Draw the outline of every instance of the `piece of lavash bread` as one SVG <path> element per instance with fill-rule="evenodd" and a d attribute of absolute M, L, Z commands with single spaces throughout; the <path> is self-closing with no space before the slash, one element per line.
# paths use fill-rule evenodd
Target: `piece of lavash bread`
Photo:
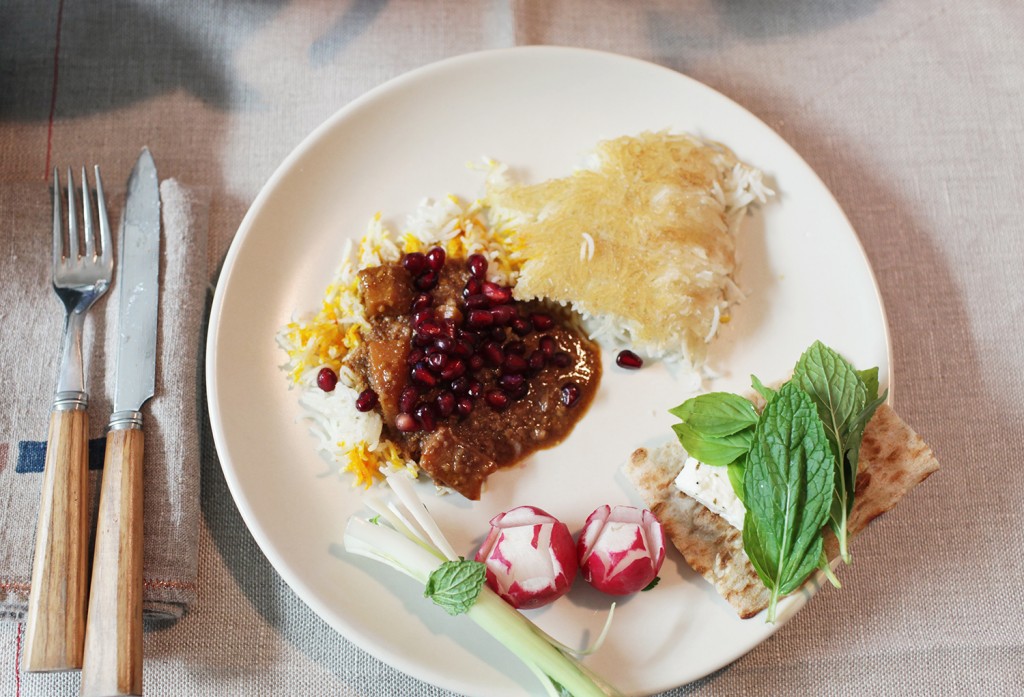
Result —
<path fill-rule="evenodd" d="M 653 450 L 642 448 L 634 451 L 624 471 L 643 497 L 689 565 L 711 583 L 744 619 L 752 617 L 768 606 L 769 593 L 743 551 L 742 533 L 703 505 L 676 488 L 674 482 L 686 458 L 685 450 L 675 439 Z M 939 465 L 930 448 L 888 405 L 881 405 L 867 426 L 861 446 L 854 507 L 848 522 L 851 537 L 862 531 L 870 521 L 894 507 L 907 492 L 937 470 Z M 829 530 L 824 541 L 830 560 L 838 556 L 838 542 Z"/>

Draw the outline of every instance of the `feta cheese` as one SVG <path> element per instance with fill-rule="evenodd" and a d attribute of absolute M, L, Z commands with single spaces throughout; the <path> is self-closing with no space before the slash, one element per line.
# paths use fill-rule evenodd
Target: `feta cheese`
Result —
<path fill-rule="evenodd" d="M 733 527 L 742 530 L 746 509 L 741 500 L 736 496 L 729 479 L 726 467 L 705 465 L 692 457 L 688 457 L 675 481 L 675 486 L 684 493 L 695 499 L 713 512 L 721 516 Z"/>

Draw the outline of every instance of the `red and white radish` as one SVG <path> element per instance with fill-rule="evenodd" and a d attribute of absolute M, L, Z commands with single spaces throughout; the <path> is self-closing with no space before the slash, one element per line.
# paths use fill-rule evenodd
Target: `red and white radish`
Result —
<path fill-rule="evenodd" d="M 532 506 L 521 506 L 495 516 L 490 522 L 491 530 L 474 558 L 486 565 L 486 581 L 489 587 L 515 608 L 524 609 L 536 608 L 549 603 L 565 594 L 570 588 L 578 569 L 575 544 L 566 525 L 544 511 Z"/>
<path fill-rule="evenodd" d="M 578 562 L 583 579 L 599 590 L 612 595 L 624 595 L 643 590 L 655 579 L 665 557 L 664 533 L 658 519 L 649 511 L 627 506 L 611 506 L 605 505 L 595 510 L 588 518 L 577 542 Z"/>

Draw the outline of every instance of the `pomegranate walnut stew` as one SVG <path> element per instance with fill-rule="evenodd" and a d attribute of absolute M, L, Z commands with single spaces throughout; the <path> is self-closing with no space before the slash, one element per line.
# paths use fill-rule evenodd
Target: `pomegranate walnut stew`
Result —
<path fill-rule="evenodd" d="M 486 280 L 488 261 L 480 255 L 448 260 L 442 248 L 436 247 L 425 253 L 406 253 L 400 261 L 358 271 L 360 293 L 370 327 L 362 343 L 345 361 L 366 383 L 355 404 L 360 411 L 380 410 L 386 435 L 437 482 L 473 500 L 479 499 L 484 480 L 497 469 L 515 464 L 533 452 L 554 445 L 566 437 L 590 404 L 600 379 L 599 352 L 567 315 L 535 302 L 520 303 L 513 298 L 511 288 Z"/>

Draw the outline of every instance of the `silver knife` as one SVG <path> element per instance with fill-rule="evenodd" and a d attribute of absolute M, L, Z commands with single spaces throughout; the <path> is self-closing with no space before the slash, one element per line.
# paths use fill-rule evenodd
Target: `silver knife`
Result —
<path fill-rule="evenodd" d="M 81 686 L 82 697 L 142 695 L 143 493 L 143 404 L 154 395 L 158 320 L 160 241 L 160 199 L 156 167 L 150 152 L 144 148 L 130 176 L 120 237 L 119 304 L 116 375 L 112 415 L 108 425 L 85 638 Z"/>

